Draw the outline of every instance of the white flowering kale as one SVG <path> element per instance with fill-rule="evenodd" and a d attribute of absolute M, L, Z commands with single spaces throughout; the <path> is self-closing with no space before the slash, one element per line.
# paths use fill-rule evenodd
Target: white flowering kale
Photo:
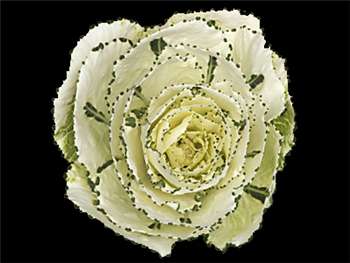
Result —
<path fill-rule="evenodd" d="M 90 30 L 78 43 L 72 54 L 70 68 L 54 102 L 55 140 L 71 166 L 66 176 L 68 197 L 79 209 L 125 238 L 156 251 L 162 256 L 169 255 L 175 242 L 204 235 L 206 242 L 222 250 L 231 245 L 238 246 L 248 241 L 261 224 L 263 212 L 271 203 L 271 197 L 275 187 L 275 174 L 284 167 L 284 159 L 294 143 L 294 113 L 288 89 L 288 81 L 283 59 L 266 46 L 258 19 L 251 15 L 242 15 L 237 11 L 222 10 L 173 15 L 163 26 L 144 28 L 136 23 L 124 19 L 109 23 L 103 23 Z"/>

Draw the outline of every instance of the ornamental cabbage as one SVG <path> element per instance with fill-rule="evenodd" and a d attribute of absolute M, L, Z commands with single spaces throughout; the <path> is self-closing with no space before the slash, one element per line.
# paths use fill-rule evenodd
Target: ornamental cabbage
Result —
<path fill-rule="evenodd" d="M 294 113 L 288 89 L 287 73 L 282 58 L 265 46 L 265 40 L 257 18 L 251 15 L 242 15 L 236 10 L 230 10 L 175 14 L 164 25 L 146 28 L 125 19 L 109 23 L 102 23 L 93 28 L 78 43 L 72 53 L 70 68 L 54 102 L 55 140 L 71 166 L 66 176 L 67 196 L 79 209 L 125 238 L 157 252 L 162 256 L 169 255 L 175 242 L 204 235 L 206 242 L 222 250 L 231 245 L 238 246 L 248 241 L 261 224 L 264 210 L 271 205 L 271 197 L 275 189 L 276 171 L 283 169 L 285 156 L 294 144 Z"/>

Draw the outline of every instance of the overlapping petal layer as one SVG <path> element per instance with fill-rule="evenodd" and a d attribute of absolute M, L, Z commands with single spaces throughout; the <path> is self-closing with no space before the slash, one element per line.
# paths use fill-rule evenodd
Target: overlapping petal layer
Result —
<path fill-rule="evenodd" d="M 174 242 L 206 234 L 207 242 L 222 250 L 230 244 L 239 245 L 245 243 L 260 226 L 264 210 L 271 204 L 271 196 L 275 188 L 275 172 L 283 168 L 285 157 L 294 143 L 294 113 L 288 89 L 288 82 L 283 60 L 266 47 L 258 19 L 252 16 L 241 15 L 238 11 L 223 10 L 174 15 L 163 26 L 147 29 L 127 20 L 120 20 L 110 24 L 100 24 L 79 41 L 73 52 L 70 69 L 54 103 L 55 138 L 65 157 L 72 165 L 67 174 L 67 196 L 83 211 L 124 237 L 158 252 L 162 256 L 169 255 Z"/>

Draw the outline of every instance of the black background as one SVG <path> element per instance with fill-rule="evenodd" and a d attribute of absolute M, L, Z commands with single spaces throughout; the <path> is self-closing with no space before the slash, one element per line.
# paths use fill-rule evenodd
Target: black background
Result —
<path fill-rule="evenodd" d="M 296 145 L 288 159 L 286 169 L 278 175 L 277 190 L 274 196 L 274 203 L 264 216 L 263 228 L 256 232 L 252 241 L 238 249 L 233 247 L 224 254 L 206 246 L 202 239 L 177 243 L 171 256 L 162 261 L 225 261 L 236 262 L 247 261 L 260 262 L 305 261 L 322 262 L 349 261 L 349 119 L 349 3 L 269 3 L 197 2 L 160 2 L 98 3 L 62 2 L 2 3 L 1 38 L 1 64 L 2 68 L 1 97 L 2 152 L 1 181 L 1 251 L 3 261 L 42 262 L 59 261 L 80 262 L 159 261 L 158 255 L 131 243 L 76 210 L 70 201 L 64 198 L 65 186 L 63 175 L 69 166 L 52 140 L 52 101 L 68 70 L 71 50 L 82 35 L 86 34 L 90 26 L 97 23 L 122 17 L 134 20 L 145 26 L 162 23 L 175 12 L 204 9 L 239 8 L 260 17 L 267 41 L 277 53 L 286 58 L 290 80 L 290 88 L 297 116 Z"/>

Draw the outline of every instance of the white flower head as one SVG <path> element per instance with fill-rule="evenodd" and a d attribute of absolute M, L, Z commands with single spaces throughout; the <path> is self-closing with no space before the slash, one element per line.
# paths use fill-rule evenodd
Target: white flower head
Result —
<path fill-rule="evenodd" d="M 271 197 L 275 188 L 275 174 L 284 167 L 284 159 L 294 143 L 294 113 L 288 89 L 288 81 L 283 59 L 266 46 L 259 20 L 251 15 L 242 15 L 236 10 L 230 10 L 175 14 L 163 26 L 146 28 L 124 19 L 111 23 L 102 23 L 89 31 L 78 43 L 72 54 L 70 68 L 54 102 L 55 140 L 72 167 L 67 173 L 67 195 L 80 209 L 99 221 L 119 235 L 158 252 L 162 256 L 170 255 L 174 242 L 204 235 L 208 236 L 205 241 L 221 250 L 230 245 L 238 246 L 248 241 L 252 235 L 260 226 L 264 210 L 271 204 Z"/>

